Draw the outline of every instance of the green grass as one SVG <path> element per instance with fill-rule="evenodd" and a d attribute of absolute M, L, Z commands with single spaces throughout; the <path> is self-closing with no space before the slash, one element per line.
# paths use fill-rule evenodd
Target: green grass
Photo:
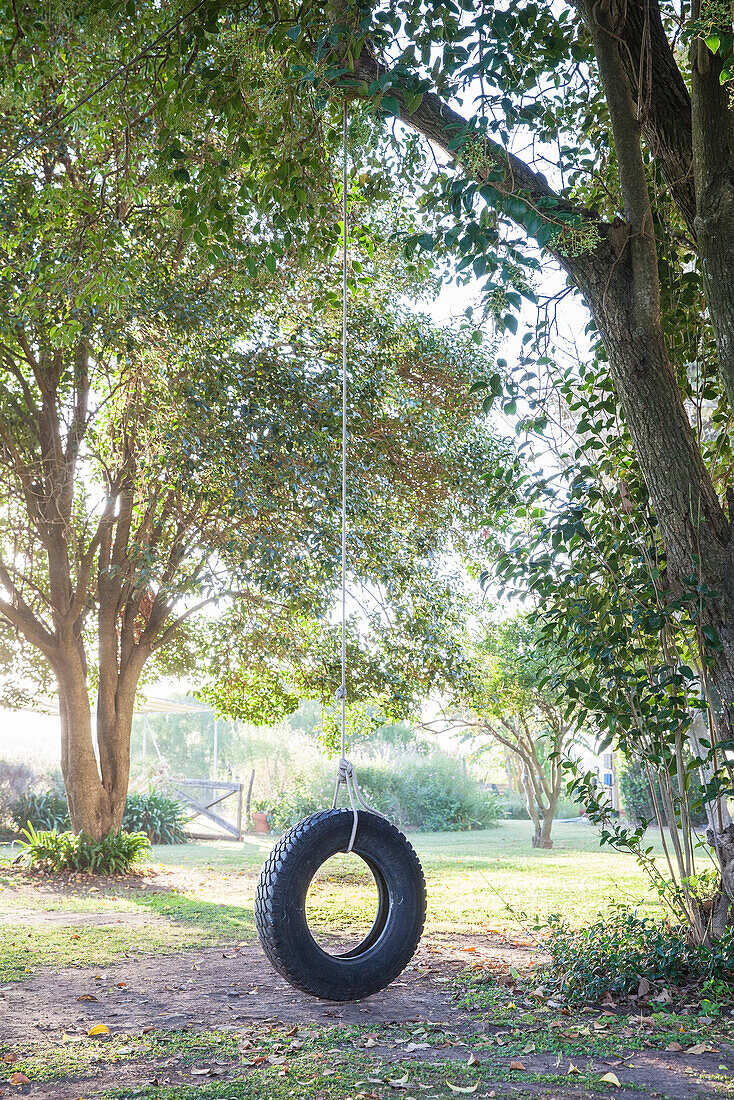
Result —
<path fill-rule="evenodd" d="M 257 875 L 273 840 L 259 837 L 242 844 L 212 841 L 154 849 L 153 886 L 144 880 L 96 886 L 94 879 L 58 880 L 0 871 L 0 981 L 19 980 L 43 965 L 106 965 L 124 953 L 172 952 L 208 944 L 240 942 L 253 936 L 253 898 Z M 511 821 L 491 830 L 470 833 L 414 834 L 410 838 L 423 863 L 429 890 L 428 931 L 450 933 L 504 929 L 520 930 L 551 912 L 561 913 L 574 923 L 591 919 L 611 901 L 625 901 L 654 913 L 658 903 L 633 859 L 601 847 L 591 826 L 557 825 L 555 847 L 548 851 L 530 848 L 530 823 Z M 309 899 L 312 922 L 326 933 L 365 928 L 374 916 L 374 886 L 357 857 L 339 856 L 332 860 Z M 110 925 L 85 924 L 85 914 L 110 915 Z M 38 911 L 39 921 L 26 920 L 21 910 Z M 42 913 L 55 911 L 54 922 L 42 921 Z"/>
<path fill-rule="evenodd" d="M 580 824 L 556 825 L 554 848 L 548 851 L 530 848 L 531 825 L 527 822 L 508 820 L 494 829 L 467 833 L 409 834 L 409 839 L 421 859 L 429 886 L 428 928 L 448 932 L 516 924 L 507 906 L 517 913 L 544 916 L 551 912 L 561 913 L 574 922 L 591 918 L 611 900 L 640 904 L 651 911 L 657 911 L 658 901 L 632 858 L 601 847 L 594 828 Z M 267 839 L 241 846 L 225 842 L 208 842 L 173 848 L 156 847 L 154 859 L 169 868 L 208 870 L 219 873 L 246 872 L 257 873 L 272 841 Z M 346 861 L 333 860 L 333 869 L 339 880 L 323 888 L 333 895 L 335 925 L 353 913 L 358 893 L 343 892 Z"/>
<path fill-rule="evenodd" d="M 112 1063 L 127 1067 L 126 1074 L 136 1085 L 104 1090 L 102 1100 L 128 1100 L 131 1095 L 169 1100 L 224 1097 L 234 1100 L 283 1100 L 290 1096 L 336 1100 L 357 1096 L 382 1100 L 400 1091 L 416 1098 L 424 1092 L 427 1100 L 447 1100 L 456 1094 L 447 1083 L 486 1096 L 488 1088 L 499 1086 L 497 1096 L 509 1095 L 502 1086 L 533 1085 L 533 1096 L 556 1096 L 559 1086 L 566 1097 L 608 1093 L 608 1086 L 600 1079 L 612 1060 L 627 1060 L 644 1047 L 661 1051 L 673 1039 L 685 1046 L 703 1040 L 716 1045 L 721 1059 L 729 1061 L 731 1026 L 724 1020 L 717 1027 L 688 1017 L 661 1014 L 656 1028 L 632 1031 L 625 1017 L 576 1014 L 569 1018 L 541 1004 L 531 1012 L 516 1010 L 513 1024 L 497 1029 L 493 1014 L 491 1034 L 459 1026 L 459 1031 L 429 1023 L 332 1026 L 324 1028 L 314 1024 L 298 1027 L 260 1023 L 241 1031 L 157 1031 L 134 1035 L 118 1034 L 103 1040 L 68 1037 L 56 1047 L 38 1043 L 13 1063 L 13 1069 L 25 1073 L 33 1084 L 94 1078 L 98 1066 Z M 184 1081 L 175 1085 L 153 1084 L 162 1066 Z M 227 1079 L 211 1083 L 200 1075 L 212 1067 Z M 407 1043 L 417 1043 L 424 1052 L 418 1060 Z M 621 1087 L 640 1092 L 640 1086 L 628 1081 Z M 524 1060 L 522 1069 L 511 1069 L 511 1062 Z M 90 1096 L 88 1085 L 74 1086 Z"/>
<path fill-rule="evenodd" d="M 163 952 L 168 953 L 209 942 L 205 934 L 193 928 L 180 932 L 175 927 L 154 925 L 131 928 L 115 924 L 78 927 L 71 925 L 35 927 L 29 930 L 27 925 L 3 924 L 0 928 L 0 982 L 20 981 L 31 977 L 35 971 L 46 967 L 87 966 L 100 968 L 118 961 L 127 953 L 156 954 Z"/>
<path fill-rule="evenodd" d="M 434 1033 L 424 1027 L 404 1028 L 385 1025 L 381 1028 L 300 1029 L 296 1040 L 292 1030 L 274 1033 L 262 1027 L 244 1043 L 240 1036 L 215 1032 L 158 1032 L 143 1036 L 118 1036 L 106 1041 L 84 1040 L 30 1053 L 14 1064 L 14 1069 L 26 1074 L 33 1084 L 89 1077 L 100 1063 L 128 1064 L 138 1080 L 149 1080 L 155 1073 L 155 1063 L 163 1059 L 185 1078 L 195 1069 L 213 1065 L 229 1079 L 210 1083 L 199 1077 L 195 1084 L 135 1086 L 133 1095 L 168 1100 L 190 1100 L 225 1096 L 237 1100 L 253 1100 L 262 1096 L 272 1100 L 293 1096 L 342 1100 L 346 1096 L 388 1096 L 397 1091 L 416 1096 L 424 1093 L 431 1100 L 457 1095 L 449 1086 L 473 1092 L 500 1083 L 531 1083 L 539 1089 L 559 1085 L 604 1094 L 608 1087 L 599 1079 L 605 1069 L 592 1063 L 592 1051 L 587 1051 L 571 1081 L 560 1060 L 556 1069 L 518 1071 L 510 1068 L 511 1052 L 508 1046 L 492 1049 L 475 1044 L 480 1059 L 469 1065 L 465 1043 L 454 1049 L 454 1057 L 447 1056 L 445 1040 L 455 1033 Z M 364 1041 L 371 1038 L 395 1051 L 395 1040 L 405 1042 L 405 1037 L 431 1042 L 434 1057 L 425 1062 L 407 1058 L 385 1065 L 381 1053 L 374 1056 L 364 1049 Z M 102 1098 L 130 1098 L 131 1090 L 127 1087 L 105 1090 Z M 260 1064 L 270 1055 L 273 1064 Z"/>
<path fill-rule="evenodd" d="M 571 1088 L 570 1096 L 584 1091 L 607 1095 L 617 1090 L 600 1081 L 601 1071 L 597 1069 L 582 1069 L 571 1078 L 565 1072 L 553 1073 L 517 1072 L 509 1069 L 508 1064 L 489 1060 L 473 1066 L 444 1062 L 425 1064 L 405 1062 L 399 1066 L 378 1067 L 355 1053 L 337 1063 L 328 1075 L 313 1065 L 284 1073 L 277 1066 L 252 1069 L 245 1078 L 206 1084 L 166 1086 L 154 1085 L 135 1090 L 135 1096 L 143 1100 L 213 1100 L 221 1097 L 230 1100 L 276 1100 L 296 1096 L 305 1100 L 341 1100 L 361 1094 L 367 1097 L 382 1097 L 401 1094 L 410 1097 L 424 1096 L 429 1100 L 447 1100 L 456 1096 L 448 1083 L 467 1094 L 489 1095 L 487 1090 L 497 1083 L 528 1083 L 536 1086 L 532 1094 L 538 1097 L 558 1094 L 541 1091 L 546 1086 Z M 100 1100 L 129 1100 L 130 1090 L 104 1092 Z M 638 1092 L 642 1090 L 623 1084 L 622 1089 Z M 501 1090 L 499 1096 L 515 1095 Z"/>

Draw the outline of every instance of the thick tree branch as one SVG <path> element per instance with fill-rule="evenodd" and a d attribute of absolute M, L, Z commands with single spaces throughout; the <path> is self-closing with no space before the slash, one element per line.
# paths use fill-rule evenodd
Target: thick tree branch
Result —
<path fill-rule="evenodd" d="M 584 2 L 583 12 L 592 35 L 602 84 L 610 115 L 625 215 L 630 231 L 629 250 L 632 263 L 633 307 L 641 331 L 658 334 L 661 330 L 659 285 L 655 236 L 636 110 L 629 83 L 621 57 L 619 38 L 623 15 L 615 15 L 616 8 L 608 2 Z"/>
<path fill-rule="evenodd" d="M 473 162 L 472 173 L 479 183 L 485 183 L 491 176 L 491 184 L 503 197 L 516 196 L 524 200 L 529 208 L 539 215 L 544 226 L 550 224 L 561 228 L 553 213 L 574 214 L 581 220 L 595 225 L 604 241 L 606 224 L 591 212 L 567 201 L 552 188 L 542 174 L 534 170 L 518 157 L 488 137 L 484 141 L 485 159 L 483 164 Z M 461 149 L 450 148 L 451 141 L 464 133 L 471 141 L 471 128 L 468 121 L 450 107 L 435 93 L 425 92 L 419 105 L 412 112 L 407 105 L 404 90 L 397 78 L 390 86 L 390 94 L 398 101 L 401 120 L 442 149 L 461 169 Z M 354 64 L 353 77 L 369 86 L 390 71 L 378 62 L 365 46 Z M 541 246 L 572 274 L 575 262 L 546 242 Z M 365 97 L 370 93 L 359 86 L 355 89 L 350 88 L 350 93 Z M 497 170 L 501 165 L 502 175 L 497 179 Z M 520 221 L 521 228 L 527 233 L 527 227 Z"/>
<path fill-rule="evenodd" d="M 695 234 L 694 223 L 696 205 L 692 155 L 692 128 L 690 96 L 672 50 L 663 24 L 658 0 L 627 0 L 624 20 L 618 32 L 624 47 L 620 55 L 631 87 L 636 95 L 643 140 L 658 164 L 673 199 L 690 231 Z"/>
<path fill-rule="evenodd" d="M 700 39 L 693 42 L 691 53 L 691 79 L 693 114 L 693 159 L 696 188 L 696 207 L 695 226 L 706 298 L 717 344 L 720 376 L 730 404 L 734 408 L 734 245 L 734 113 L 730 105 L 730 84 L 721 84 L 722 61 Z"/>

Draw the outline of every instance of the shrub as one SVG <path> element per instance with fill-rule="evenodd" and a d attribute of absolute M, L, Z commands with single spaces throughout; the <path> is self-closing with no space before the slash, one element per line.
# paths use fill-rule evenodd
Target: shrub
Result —
<path fill-rule="evenodd" d="M 502 805 L 503 815 L 509 819 L 514 820 L 530 820 L 530 817 L 525 799 L 520 795 L 507 797 Z"/>
<path fill-rule="evenodd" d="M 641 976 L 647 978 L 652 987 L 656 984 L 676 985 L 688 980 L 710 983 L 734 981 L 734 931 L 729 930 L 722 939 L 710 945 L 694 944 L 683 927 L 651 920 L 619 906 L 610 915 L 578 929 L 571 929 L 559 916 L 549 919 L 550 936 L 547 948 L 552 958 L 551 975 L 571 1000 L 600 1001 L 606 992 L 624 994 L 636 992 Z"/>
<path fill-rule="evenodd" d="M 32 868 L 49 872 L 78 871 L 87 871 L 99 874 L 124 874 L 138 867 L 142 862 L 150 857 L 150 842 L 145 834 L 120 832 L 109 834 L 98 842 L 82 833 L 77 835 L 70 832 L 58 833 L 55 829 L 39 831 L 31 826 L 22 831 L 21 852 L 15 862 L 24 864 Z"/>
<path fill-rule="evenodd" d="M 530 820 L 526 801 L 522 795 L 513 794 L 505 797 L 501 803 L 503 817 L 513 820 Z M 555 820 L 559 820 L 580 817 L 583 809 L 582 805 L 569 798 L 560 797 L 558 801 L 555 814 Z"/>
<path fill-rule="evenodd" d="M 133 793 L 128 796 L 121 827 L 126 831 L 132 833 L 136 832 L 145 834 L 152 844 L 178 844 L 187 842 L 184 830 L 186 815 L 185 810 L 180 802 L 166 795 L 152 789 L 145 793 Z"/>
<path fill-rule="evenodd" d="M 629 762 L 620 777 L 620 790 L 626 814 L 629 819 L 636 822 L 645 820 L 655 822 L 655 812 L 647 776 L 640 761 Z M 690 782 L 688 798 L 692 813 L 692 822 L 698 826 L 706 824 L 706 812 L 702 803 L 703 789 L 698 775 L 694 773 L 689 776 Z M 659 783 L 656 781 L 656 794 L 660 807 L 664 805 Z M 674 792 L 677 789 L 677 780 L 673 779 Z"/>
<path fill-rule="evenodd" d="M 54 791 L 44 791 L 36 793 L 32 792 L 21 795 L 11 806 L 12 819 L 19 832 L 30 825 L 35 831 L 64 830 L 70 828 L 70 822 L 66 797 Z"/>
<path fill-rule="evenodd" d="M 359 762 L 356 767 L 359 782 L 368 800 L 375 809 L 385 814 L 400 827 L 430 831 L 487 828 L 502 816 L 500 800 L 493 794 L 487 793 L 456 757 L 438 751 L 424 752 L 417 749 L 407 751 L 383 750 L 378 756 Z M 268 811 L 271 828 L 280 831 L 318 809 L 329 805 L 334 795 L 335 765 L 322 765 L 315 769 L 292 778 L 284 789 L 261 806 Z"/>

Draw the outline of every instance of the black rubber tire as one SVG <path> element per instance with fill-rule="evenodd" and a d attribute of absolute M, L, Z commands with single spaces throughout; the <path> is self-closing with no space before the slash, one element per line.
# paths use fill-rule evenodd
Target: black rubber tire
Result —
<path fill-rule="evenodd" d="M 358 946 L 340 955 L 330 955 L 315 942 L 307 924 L 305 906 L 307 890 L 316 872 L 333 854 L 346 851 L 353 824 L 352 809 L 332 809 L 318 812 L 295 825 L 276 844 L 262 869 L 255 901 L 255 919 L 262 946 L 275 969 L 293 986 L 315 997 L 336 1001 L 355 1001 L 386 988 L 407 966 L 419 943 L 426 915 L 426 886 L 418 856 L 404 836 L 384 818 L 361 810 L 353 851 L 365 861 L 374 875 L 378 891 L 378 913 L 370 932 Z"/>

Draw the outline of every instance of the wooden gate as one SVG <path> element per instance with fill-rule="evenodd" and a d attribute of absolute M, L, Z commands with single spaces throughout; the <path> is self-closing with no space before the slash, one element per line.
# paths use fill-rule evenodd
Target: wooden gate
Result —
<path fill-rule="evenodd" d="M 189 820 L 189 824 L 199 818 L 210 821 L 224 831 L 225 835 L 217 839 L 231 839 L 241 841 L 243 837 L 243 797 L 244 785 L 240 782 L 229 782 L 204 779 L 170 780 L 170 785 L 193 812 Z M 215 812 L 213 808 L 222 804 L 228 799 L 236 799 L 235 823 L 231 822 L 219 813 Z M 196 839 L 212 839 L 212 833 L 197 833 L 187 829 L 188 834 Z M 200 800 L 193 795 L 192 788 L 204 792 L 205 801 Z M 215 798 L 218 792 L 224 792 Z"/>

